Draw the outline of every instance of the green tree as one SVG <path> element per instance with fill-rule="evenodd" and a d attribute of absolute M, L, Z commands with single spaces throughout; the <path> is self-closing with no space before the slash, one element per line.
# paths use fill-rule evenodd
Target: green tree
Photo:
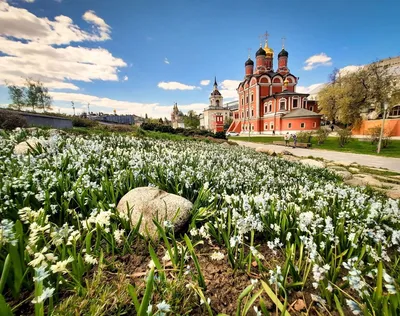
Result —
<path fill-rule="evenodd" d="M 396 79 L 390 71 L 388 67 L 382 65 L 378 62 L 367 65 L 354 72 L 342 75 L 336 71 L 331 77 L 331 82 L 323 89 L 319 92 L 319 106 L 321 113 L 327 116 L 330 120 L 335 119 L 347 125 L 352 125 L 361 119 L 361 114 L 368 112 L 370 108 L 373 108 L 379 113 L 383 112 L 384 104 L 388 102 L 391 103 L 391 99 L 397 97 L 397 92 Z"/>
<path fill-rule="evenodd" d="M 192 110 L 190 110 L 184 117 L 184 123 L 186 128 L 198 128 L 200 124 L 200 120 L 197 114 Z"/>
<path fill-rule="evenodd" d="M 227 131 L 233 121 L 234 120 L 230 117 L 229 117 L 225 120 L 224 125 L 224 130 Z"/>
<path fill-rule="evenodd" d="M 51 109 L 52 99 L 47 88 L 39 81 L 35 81 L 31 79 L 26 79 L 25 87 L 20 87 L 13 85 L 8 85 L 9 94 L 12 101 L 13 102 L 11 106 L 21 110 L 21 107 L 32 107 L 33 111 L 36 108 L 42 109 L 43 111 Z"/>
<path fill-rule="evenodd" d="M 25 92 L 23 87 L 21 87 L 14 85 L 8 85 L 8 90 L 11 101 L 12 99 L 12 103 L 10 106 L 11 108 L 15 108 L 19 110 L 21 110 L 22 107 L 25 106 Z"/>

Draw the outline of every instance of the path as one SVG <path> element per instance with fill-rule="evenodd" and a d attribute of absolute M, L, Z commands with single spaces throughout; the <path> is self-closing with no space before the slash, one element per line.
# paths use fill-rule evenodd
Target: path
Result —
<path fill-rule="evenodd" d="M 293 148 L 291 147 L 279 146 L 270 144 L 252 143 L 253 142 L 240 141 L 235 139 L 234 141 L 241 146 L 252 148 L 263 147 L 263 148 L 272 150 L 279 153 L 285 150 L 289 151 L 295 155 L 302 157 L 306 157 L 310 156 L 322 158 L 326 160 L 332 160 L 336 162 L 347 164 L 354 162 L 360 165 L 365 166 L 379 168 L 385 168 L 396 172 L 400 172 L 400 158 L 383 157 L 361 154 L 347 153 L 332 151 L 316 149 Z"/>

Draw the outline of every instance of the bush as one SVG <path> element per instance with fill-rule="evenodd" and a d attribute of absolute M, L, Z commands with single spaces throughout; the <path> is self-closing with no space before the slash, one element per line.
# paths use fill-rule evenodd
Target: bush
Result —
<path fill-rule="evenodd" d="M 369 128 L 368 131 L 368 135 L 370 136 L 370 140 L 372 144 L 378 144 L 380 136 L 381 128 L 381 126 L 374 126 L 376 127 Z M 382 138 L 381 147 L 383 148 L 387 148 L 390 143 L 392 134 L 386 128 L 383 133 Z"/>
<path fill-rule="evenodd" d="M 18 127 L 27 127 L 28 125 L 27 120 L 21 115 L 16 114 L 8 111 L 0 111 L 0 128 L 3 129 L 8 130 L 12 130 Z"/>
<path fill-rule="evenodd" d="M 329 135 L 329 130 L 324 128 L 319 128 L 317 131 L 316 135 L 318 143 L 318 145 L 319 145 L 323 144 Z"/>
<path fill-rule="evenodd" d="M 72 123 L 74 127 L 93 127 L 98 125 L 98 123 L 97 121 L 93 121 L 91 120 L 78 117 L 73 117 L 72 119 Z"/>
<path fill-rule="evenodd" d="M 220 139 L 226 139 L 226 135 L 225 132 L 221 131 L 223 132 L 219 132 L 215 133 L 215 138 Z"/>
<path fill-rule="evenodd" d="M 352 136 L 352 132 L 350 128 L 345 128 L 347 129 L 342 129 L 337 132 L 339 136 L 339 139 L 338 137 L 340 147 L 344 147 L 346 143 L 347 144 L 350 141 Z"/>
<path fill-rule="evenodd" d="M 297 134 L 297 138 L 298 142 L 303 143 L 311 143 L 312 133 L 313 132 L 300 132 Z"/>
<path fill-rule="evenodd" d="M 131 125 L 102 125 L 102 129 L 103 129 L 110 132 L 133 132 L 134 130 Z"/>

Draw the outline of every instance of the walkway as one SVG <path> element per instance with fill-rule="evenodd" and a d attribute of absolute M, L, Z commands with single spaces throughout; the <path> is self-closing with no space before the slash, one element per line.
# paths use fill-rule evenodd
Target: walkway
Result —
<path fill-rule="evenodd" d="M 252 148 L 263 147 L 263 148 L 272 150 L 279 153 L 285 150 L 289 151 L 295 155 L 302 157 L 306 157 L 310 156 L 322 158 L 326 160 L 331 160 L 339 163 L 341 162 L 344 164 L 349 164 L 354 162 L 360 165 L 365 166 L 379 168 L 385 168 L 396 172 L 400 172 L 400 158 L 380 157 L 371 155 L 348 153 L 344 153 L 340 152 L 316 149 L 293 148 L 291 147 L 280 146 L 269 144 L 253 143 L 251 142 L 239 141 L 235 139 L 234 142 L 238 143 L 241 146 Z"/>

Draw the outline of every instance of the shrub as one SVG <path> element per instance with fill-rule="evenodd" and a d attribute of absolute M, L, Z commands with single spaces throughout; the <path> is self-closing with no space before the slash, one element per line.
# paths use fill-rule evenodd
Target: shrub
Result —
<path fill-rule="evenodd" d="M 73 117 L 72 119 L 72 123 L 74 127 L 93 127 L 98 125 L 98 122 L 96 121 L 91 120 L 78 117 Z"/>
<path fill-rule="evenodd" d="M 225 132 L 221 131 L 223 132 L 219 132 L 215 133 L 215 138 L 220 139 L 226 139 L 226 135 Z"/>
<path fill-rule="evenodd" d="M 318 145 L 319 145 L 323 144 L 329 135 L 329 130 L 324 128 L 319 128 L 317 131 L 316 135 L 318 143 Z"/>
<path fill-rule="evenodd" d="M 8 130 L 12 130 L 18 127 L 27 127 L 28 125 L 27 120 L 21 115 L 16 114 L 8 111 L 0 111 L 0 128 L 3 129 Z"/>
<path fill-rule="evenodd" d="M 368 129 L 368 134 L 370 138 L 371 143 L 374 144 L 378 144 L 380 136 L 381 130 L 381 126 L 376 126 Z M 385 129 L 382 136 L 382 140 L 381 144 L 382 148 L 387 148 L 390 143 L 392 134 L 386 129 Z"/>
<path fill-rule="evenodd" d="M 300 132 L 297 134 L 297 138 L 298 142 L 303 143 L 311 143 L 312 132 Z"/>
<path fill-rule="evenodd" d="M 350 141 L 352 136 L 352 132 L 350 128 L 345 128 L 347 129 L 342 129 L 337 132 L 339 136 L 338 138 L 340 147 L 344 147 L 346 143 L 347 144 Z"/>
<path fill-rule="evenodd" d="M 131 125 L 103 125 L 103 129 L 110 132 L 132 132 L 134 131 Z"/>

